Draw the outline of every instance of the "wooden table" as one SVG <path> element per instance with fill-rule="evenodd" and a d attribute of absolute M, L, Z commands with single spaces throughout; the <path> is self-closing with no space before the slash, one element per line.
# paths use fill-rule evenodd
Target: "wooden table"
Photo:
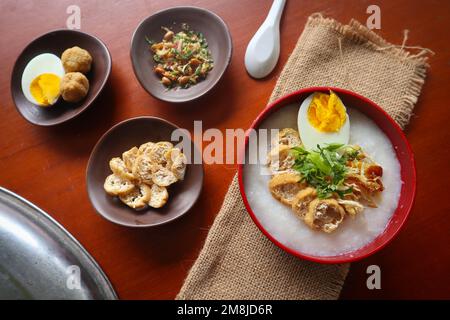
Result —
<path fill-rule="evenodd" d="M 342 1 L 288 0 L 281 26 L 281 58 L 273 74 L 261 81 L 253 80 L 246 74 L 243 63 L 246 45 L 264 18 L 271 4 L 269 0 L 177 1 L 173 0 L 99 1 L 76 0 L 81 9 L 81 30 L 100 37 L 110 49 L 113 61 L 113 69 L 108 86 L 93 108 L 77 119 L 56 127 L 44 128 L 29 124 L 16 111 L 10 95 L 10 75 L 16 57 L 31 39 L 52 29 L 66 27 L 66 9 L 74 0 L 55 1 L 3 0 L 0 5 L 0 71 L 0 184 L 33 202 L 49 213 L 74 235 L 97 260 L 109 277 L 122 299 L 173 299 L 177 293 L 189 268 L 195 260 L 217 212 L 236 168 L 229 165 L 205 165 L 204 191 L 194 209 L 180 220 L 160 228 L 135 230 L 114 225 L 96 214 L 89 201 L 85 185 L 85 169 L 91 149 L 102 134 L 113 125 L 127 118 L 144 115 L 158 115 L 192 131 L 194 120 L 203 120 L 203 128 L 247 128 L 265 105 L 278 76 L 301 32 L 309 14 L 319 11 L 345 22 L 354 17 L 363 22 L 367 20 L 366 8 L 373 2 L 348 0 Z M 390 245 L 370 258 L 353 264 L 342 293 L 342 298 L 450 298 L 450 202 L 448 196 L 450 150 L 449 107 L 450 59 L 448 33 L 450 29 L 450 1 L 386 1 L 380 1 L 382 24 L 381 35 L 391 42 L 401 43 L 403 29 L 410 29 L 409 44 L 430 48 L 437 53 L 430 61 L 431 68 L 407 132 L 417 161 L 418 191 L 415 206 L 405 227 Z M 232 63 L 212 95 L 186 105 L 171 105 L 154 99 L 141 88 L 133 74 L 129 54 L 131 35 L 140 20 L 160 9 L 183 4 L 191 4 L 213 10 L 226 21 L 232 33 L 234 48 Z M 382 290 L 366 289 L 366 268 L 372 264 L 380 265 L 382 273 Z"/>

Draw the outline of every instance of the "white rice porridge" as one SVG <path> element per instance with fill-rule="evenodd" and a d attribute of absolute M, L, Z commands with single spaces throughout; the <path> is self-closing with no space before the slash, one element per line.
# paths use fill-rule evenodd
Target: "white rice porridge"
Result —
<path fill-rule="evenodd" d="M 248 164 L 244 166 L 244 185 L 248 201 L 256 217 L 262 225 L 274 238 L 287 247 L 305 254 L 317 256 L 334 256 L 354 251 L 369 243 L 384 231 L 397 206 L 402 184 L 401 180 L 400 165 L 390 140 L 374 122 L 357 110 L 347 108 L 351 125 L 350 134 L 350 144 L 360 145 L 367 154 L 383 167 L 383 175 L 382 179 L 385 189 L 376 200 L 377 208 L 366 207 L 363 212 L 352 218 L 347 217 L 336 231 L 330 234 L 312 230 L 294 215 L 290 207 L 284 205 L 272 197 L 268 187 L 268 183 L 271 177 L 268 169 L 265 164 L 265 158 L 259 160 L 259 164 L 254 165 Z M 297 115 L 299 104 L 284 107 L 271 114 L 269 118 L 264 120 L 258 128 L 277 129 L 291 127 L 297 130 Z M 259 143 L 258 148 L 262 148 L 263 144 Z M 257 152 L 263 155 L 263 149 Z M 249 155 L 247 149 L 247 160 Z"/>

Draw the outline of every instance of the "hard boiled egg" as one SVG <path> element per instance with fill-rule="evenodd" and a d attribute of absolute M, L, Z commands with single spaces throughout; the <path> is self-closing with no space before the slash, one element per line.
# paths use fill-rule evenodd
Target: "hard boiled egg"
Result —
<path fill-rule="evenodd" d="M 49 106 L 54 104 L 58 99 L 60 95 L 60 82 L 65 73 L 62 63 L 59 57 L 53 54 L 47 53 L 37 55 L 37 56 L 30 60 L 23 71 L 21 83 L 23 94 L 31 103 L 41 106 Z"/>
<path fill-rule="evenodd" d="M 330 94 L 320 92 L 316 92 L 307 97 L 302 103 L 299 110 L 297 120 L 300 137 L 304 146 L 308 150 L 317 149 L 317 145 L 321 146 L 332 143 L 348 144 L 350 131 L 350 121 L 344 105 L 338 96 L 330 90 Z"/>

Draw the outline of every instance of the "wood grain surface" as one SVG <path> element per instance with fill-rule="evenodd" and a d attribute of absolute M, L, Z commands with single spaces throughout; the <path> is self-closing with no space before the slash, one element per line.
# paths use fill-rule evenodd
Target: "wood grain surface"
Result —
<path fill-rule="evenodd" d="M 78 0 L 57 1 L 1 0 L 0 5 L 0 161 L 0 185 L 20 194 L 45 210 L 73 234 L 101 265 L 113 284 L 121 299 L 172 299 L 177 294 L 188 271 L 197 256 L 236 169 L 234 165 L 206 165 L 203 193 L 192 211 L 178 221 L 159 228 L 135 230 L 114 225 L 96 214 L 89 201 L 85 184 L 85 169 L 91 149 L 103 133 L 113 125 L 127 118 L 144 115 L 159 116 L 191 131 L 195 120 L 203 120 L 203 128 L 247 128 L 266 104 L 279 74 L 311 13 L 320 11 L 343 22 L 355 18 L 363 22 L 367 19 L 366 9 L 373 1 L 342 0 L 338 1 L 288 0 L 281 24 L 281 56 L 275 71 L 263 80 L 252 80 L 246 73 L 243 62 L 246 45 L 265 17 L 271 4 L 269 0 L 176 1 L 172 0 L 98 1 Z M 450 49 L 448 34 L 450 27 L 450 1 L 380 0 L 381 16 L 381 35 L 391 42 L 402 43 L 404 29 L 410 29 L 408 44 L 428 47 L 437 53 L 430 61 L 431 68 L 410 124 L 406 132 L 415 154 L 418 177 L 418 194 L 410 218 L 396 239 L 382 251 L 367 259 L 353 264 L 342 293 L 343 299 L 376 298 L 450 298 L 450 202 L 447 194 L 449 181 L 450 143 L 449 119 Z M 212 10 L 226 21 L 232 34 L 234 49 L 232 62 L 223 79 L 211 94 L 195 102 L 184 105 L 173 105 L 155 100 L 141 88 L 132 71 L 129 54 L 131 35 L 140 21 L 158 10 L 177 5 L 195 5 Z M 57 127 L 45 128 L 29 124 L 16 111 L 10 95 L 10 78 L 13 65 L 21 50 L 35 37 L 52 29 L 66 28 L 66 7 L 76 3 L 81 9 L 81 30 L 99 36 L 110 49 L 113 61 L 111 78 L 104 92 L 92 108 L 78 118 Z M 373 264 L 380 265 L 382 274 L 382 290 L 368 290 L 366 286 L 366 268 Z"/>

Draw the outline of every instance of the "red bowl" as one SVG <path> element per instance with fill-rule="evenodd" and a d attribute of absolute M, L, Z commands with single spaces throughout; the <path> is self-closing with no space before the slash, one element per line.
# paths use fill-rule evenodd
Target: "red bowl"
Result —
<path fill-rule="evenodd" d="M 267 236 L 272 242 L 285 251 L 297 257 L 315 262 L 332 264 L 335 263 L 344 263 L 351 262 L 365 258 L 380 250 L 392 240 L 402 227 L 406 220 L 413 205 L 416 191 L 416 175 L 414 158 L 413 153 L 405 136 L 398 124 L 380 107 L 370 100 L 360 95 L 350 91 L 338 88 L 326 87 L 313 87 L 304 89 L 294 92 L 279 99 L 267 106 L 255 120 L 246 134 L 245 144 L 242 151 L 241 149 L 238 173 L 240 191 L 246 208 L 252 219 L 265 236 Z M 376 123 L 379 127 L 387 136 L 390 140 L 394 148 L 401 167 L 401 178 L 403 182 L 397 208 L 388 223 L 383 233 L 379 235 L 370 243 L 354 251 L 339 255 L 333 256 L 316 256 L 303 253 L 293 249 L 281 243 L 265 229 L 253 211 L 248 201 L 244 187 L 244 159 L 248 145 L 250 130 L 257 130 L 260 124 L 274 112 L 290 104 L 295 103 L 300 104 L 307 96 L 316 91 L 329 92 L 330 89 L 336 92 L 343 101 L 345 105 L 354 108 L 363 113 Z"/>

